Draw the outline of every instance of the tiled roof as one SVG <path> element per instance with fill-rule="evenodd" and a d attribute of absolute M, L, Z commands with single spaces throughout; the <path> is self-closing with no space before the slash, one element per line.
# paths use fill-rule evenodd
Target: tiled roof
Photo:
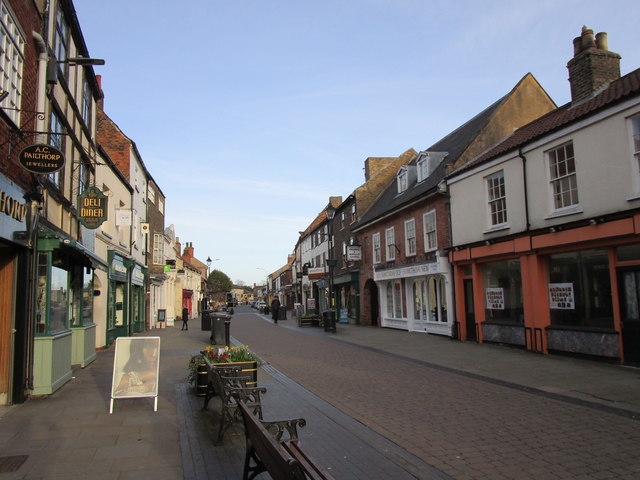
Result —
<path fill-rule="evenodd" d="M 395 210 L 423 196 L 428 192 L 435 189 L 440 181 L 444 178 L 447 166 L 455 162 L 487 124 L 504 101 L 511 95 L 507 94 L 490 106 L 427 149 L 428 152 L 448 152 L 447 156 L 436 168 L 432 174 L 424 181 L 410 186 L 405 192 L 398 194 L 396 182 L 392 181 L 385 191 L 358 222 L 356 228 L 363 226 L 388 212 Z M 416 165 L 418 154 L 407 164 Z"/>
<path fill-rule="evenodd" d="M 606 88 L 587 100 L 576 104 L 569 103 L 541 117 L 518 129 L 509 137 L 486 152 L 473 159 L 448 176 L 453 177 L 459 174 L 481 164 L 524 145 L 534 140 L 566 126 L 622 101 L 633 95 L 640 93 L 640 68 L 612 82 Z"/>

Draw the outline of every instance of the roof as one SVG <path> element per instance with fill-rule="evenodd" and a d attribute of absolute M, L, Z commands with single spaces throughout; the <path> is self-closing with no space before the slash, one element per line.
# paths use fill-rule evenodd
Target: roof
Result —
<path fill-rule="evenodd" d="M 445 177 L 447 166 L 455 162 L 484 128 L 510 94 L 507 94 L 452 132 L 428 148 L 426 152 L 446 152 L 447 154 L 444 160 L 436 167 L 434 171 L 425 181 L 411 185 L 405 192 L 398 194 L 395 180 L 387 188 L 372 207 L 366 212 L 356 225 L 355 229 L 361 228 L 366 224 L 419 198 L 423 197 L 431 191 L 435 191 L 438 184 Z M 409 161 L 407 165 L 415 165 L 420 155 L 416 155 Z"/>
<path fill-rule="evenodd" d="M 582 119 L 612 106 L 640 93 L 640 69 L 636 69 L 628 74 L 612 82 L 589 99 L 576 104 L 568 103 L 516 130 L 511 136 L 479 156 L 471 160 L 448 176 L 454 177 L 470 169 L 508 152 L 519 148 L 535 140 L 567 126 Z"/>

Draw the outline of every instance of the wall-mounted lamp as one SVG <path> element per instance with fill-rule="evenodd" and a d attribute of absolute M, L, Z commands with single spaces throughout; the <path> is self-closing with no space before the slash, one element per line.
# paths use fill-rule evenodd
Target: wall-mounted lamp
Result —
<path fill-rule="evenodd" d="M 65 60 L 58 61 L 54 58 L 50 58 L 47 63 L 47 72 L 46 76 L 48 84 L 53 84 L 57 83 L 58 77 L 58 64 L 67 64 L 71 66 L 90 66 L 105 65 L 105 59 L 100 59 L 84 57 L 72 57 Z"/>

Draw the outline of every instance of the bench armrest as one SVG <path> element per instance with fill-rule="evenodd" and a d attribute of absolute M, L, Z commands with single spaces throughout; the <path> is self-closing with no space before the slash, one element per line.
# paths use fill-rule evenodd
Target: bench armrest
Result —
<path fill-rule="evenodd" d="M 285 432 L 287 433 L 289 437 L 288 441 L 297 441 L 298 439 L 297 427 L 304 427 L 306 423 L 305 419 L 301 418 L 296 419 L 279 420 L 269 421 L 262 421 L 261 423 L 270 434 L 279 442 L 283 441 L 282 437 Z"/>

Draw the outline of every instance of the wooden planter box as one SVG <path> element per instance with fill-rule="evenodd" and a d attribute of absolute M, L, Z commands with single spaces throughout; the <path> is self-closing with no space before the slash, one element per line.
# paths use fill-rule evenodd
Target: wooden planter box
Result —
<path fill-rule="evenodd" d="M 205 359 L 210 366 L 220 365 L 227 366 L 241 366 L 243 374 L 247 376 L 251 377 L 251 381 L 246 383 L 250 387 L 255 387 L 257 384 L 257 378 L 258 366 L 257 361 L 237 362 L 233 362 L 215 363 L 211 362 L 207 359 Z"/>

